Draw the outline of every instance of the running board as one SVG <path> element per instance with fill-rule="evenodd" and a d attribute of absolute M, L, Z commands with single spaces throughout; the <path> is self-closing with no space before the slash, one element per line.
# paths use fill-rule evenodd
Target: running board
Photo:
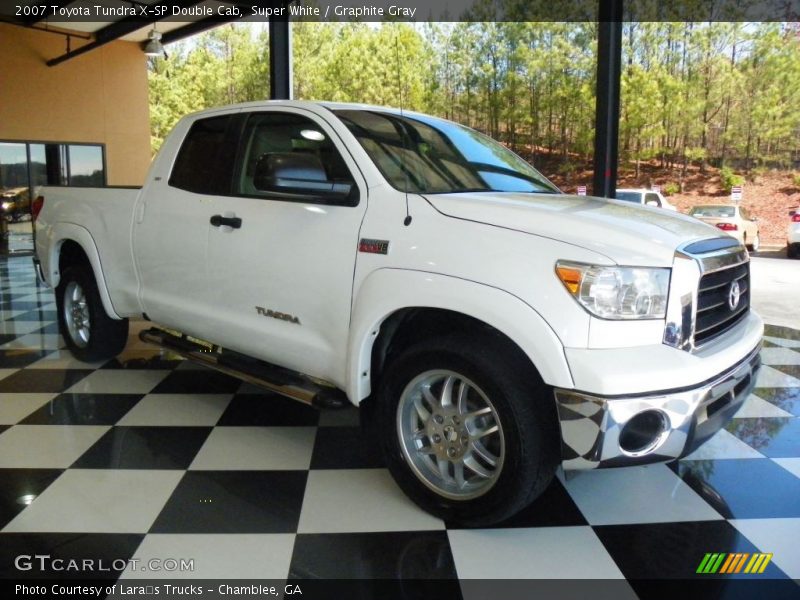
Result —
<path fill-rule="evenodd" d="M 350 402 L 342 391 L 335 387 L 321 383 L 299 373 L 232 351 L 224 351 L 213 345 L 205 345 L 184 335 L 179 335 L 157 328 L 151 328 L 141 332 L 139 337 L 144 342 L 163 347 L 187 359 L 261 387 L 284 396 L 321 409 L 343 408 L 349 406 Z"/>

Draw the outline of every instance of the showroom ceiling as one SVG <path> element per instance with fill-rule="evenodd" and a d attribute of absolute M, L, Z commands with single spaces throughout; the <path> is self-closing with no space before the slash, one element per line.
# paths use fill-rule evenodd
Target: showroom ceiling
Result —
<path fill-rule="evenodd" d="M 184 20 L 163 19 L 154 15 L 152 10 L 148 16 L 120 16 L 116 18 L 115 12 L 130 12 L 144 6 L 156 6 L 160 4 L 178 5 L 190 11 L 206 7 L 215 13 L 219 6 L 242 4 L 242 0 L 229 0 L 223 3 L 215 0 L 170 2 L 159 0 L 54 0 L 48 4 L 46 15 L 24 16 L 15 16 L 3 19 L 14 24 L 54 32 L 89 41 L 48 60 L 48 65 L 53 66 L 118 39 L 136 42 L 146 41 L 154 22 L 162 35 L 162 43 L 170 43 L 236 19 L 223 17 L 201 18 L 193 21 L 186 17 L 178 17 Z M 110 15 L 106 21 L 83 20 L 72 18 L 67 23 L 56 15 L 64 9 L 72 10 L 74 15 L 83 7 L 107 6 Z M 20 0 L 18 4 L 24 6 L 41 6 L 41 0 Z"/>

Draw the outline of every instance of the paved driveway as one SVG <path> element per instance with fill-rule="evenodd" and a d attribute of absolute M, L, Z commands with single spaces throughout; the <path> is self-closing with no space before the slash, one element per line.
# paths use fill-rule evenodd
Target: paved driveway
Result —
<path fill-rule="evenodd" d="M 772 252 L 758 252 L 752 258 L 751 272 L 752 294 L 752 306 L 764 319 L 767 323 L 800 329 L 800 259 L 787 259 L 785 255 L 785 249 Z"/>

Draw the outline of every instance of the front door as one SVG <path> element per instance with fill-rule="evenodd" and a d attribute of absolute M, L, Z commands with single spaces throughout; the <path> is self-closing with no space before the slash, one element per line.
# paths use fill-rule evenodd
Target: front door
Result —
<path fill-rule="evenodd" d="M 219 308 L 209 326 L 209 339 L 226 347 L 290 368 L 343 384 L 354 272 L 360 226 L 367 204 L 366 187 L 354 162 L 336 133 L 321 117 L 303 109 L 287 107 L 243 114 L 231 194 L 214 197 L 208 205 L 208 217 L 218 219 L 208 232 L 206 291 L 210 305 Z"/>

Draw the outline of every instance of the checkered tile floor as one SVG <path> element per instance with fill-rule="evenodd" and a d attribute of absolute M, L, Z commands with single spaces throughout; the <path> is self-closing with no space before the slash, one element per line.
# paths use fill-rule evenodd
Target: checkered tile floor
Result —
<path fill-rule="evenodd" d="M 359 430 L 356 411 L 319 412 L 169 356 L 138 341 L 136 326 L 123 356 L 103 364 L 80 364 L 61 347 L 52 292 L 37 285 L 29 257 L 0 261 L 0 578 L 25 577 L 12 566 L 17 554 L 49 554 L 66 558 L 194 558 L 193 578 L 416 578 L 420 579 L 501 578 L 627 579 L 635 591 L 639 579 L 692 577 L 705 552 L 771 552 L 774 556 L 763 577 L 800 579 L 800 336 L 799 332 L 770 326 L 763 353 L 764 367 L 756 389 L 730 426 L 685 460 L 672 464 L 585 473 L 557 480 L 538 502 L 503 526 L 490 529 L 458 529 L 420 510 L 400 492 Z M 123 579 L 143 576 L 126 570 Z"/>

